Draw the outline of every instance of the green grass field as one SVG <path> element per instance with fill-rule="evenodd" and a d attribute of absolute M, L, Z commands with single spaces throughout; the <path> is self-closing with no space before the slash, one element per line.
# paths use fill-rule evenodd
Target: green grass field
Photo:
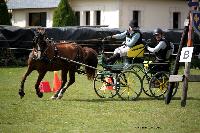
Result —
<path fill-rule="evenodd" d="M 18 91 L 22 75 L 24 74 L 27 68 L 0 68 L 0 133 L 67 133 L 65 132 L 75 133 L 79 132 L 84 133 L 100 133 L 104 132 L 117 133 L 127 132 L 133 133 L 137 132 L 142 133 L 142 132 L 163 133 L 200 133 L 200 83 L 189 83 L 188 98 L 186 107 L 180 107 L 180 99 L 182 92 L 182 85 L 181 83 L 178 92 L 169 105 L 165 105 L 164 100 L 158 100 L 148 97 L 143 94 L 140 97 L 138 101 L 122 101 L 119 99 L 101 99 L 97 97 L 93 89 L 93 81 L 88 81 L 86 77 L 82 75 L 76 75 L 76 83 L 70 87 L 61 100 L 51 100 L 50 98 L 54 93 L 45 93 L 43 98 L 39 99 L 35 93 L 34 84 L 36 82 L 37 72 L 33 72 L 27 79 L 25 86 L 25 90 L 26 96 L 22 99 L 19 98 Z M 49 72 L 45 77 L 51 84 L 52 88 L 53 76 L 53 72 Z M 200 70 L 191 70 L 191 73 L 200 74 Z"/>

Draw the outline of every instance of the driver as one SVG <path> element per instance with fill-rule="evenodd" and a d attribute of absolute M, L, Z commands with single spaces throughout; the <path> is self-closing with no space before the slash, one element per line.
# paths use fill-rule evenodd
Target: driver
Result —
<path fill-rule="evenodd" d="M 129 24 L 129 26 L 128 30 L 125 31 L 120 34 L 116 34 L 111 36 L 106 37 L 106 39 L 110 39 L 114 38 L 115 39 L 121 39 L 125 38 L 125 41 L 121 44 L 123 44 L 123 46 L 119 47 L 114 50 L 114 55 L 107 59 L 103 59 L 103 61 L 105 64 L 109 64 L 111 65 L 115 63 L 118 58 L 119 60 L 119 58 L 127 55 L 127 51 L 134 46 L 142 43 L 142 35 L 139 29 L 138 23 L 136 22 L 137 21 L 131 20 Z"/>
<path fill-rule="evenodd" d="M 169 60 L 171 53 L 169 50 L 170 50 L 171 46 L 170 47 L 170 42 L 165 39 L 163 33 L 162 29 L 158 28 L 157 27 L 154 31 L 153 35 L 155 36 L 156 41 L 155 45 L 156 45 L 154 48 L 147 46 L 147 50 L 153 53 L 153 55 L 154 53 L 156 58 L 155 62 L 164 62 L 168 60 Z"/>

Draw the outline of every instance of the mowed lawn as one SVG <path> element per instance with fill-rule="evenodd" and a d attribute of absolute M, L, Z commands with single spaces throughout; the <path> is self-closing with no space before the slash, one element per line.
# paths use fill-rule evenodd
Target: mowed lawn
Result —
<path fill-rule="evenodd" d="M 156 100 L 147 96 L 143 93 L 137 101 L 123 101 L 117 98 L 115 99 L 100 99 L 95 93 L 93 89 L 93 82 L 87 80 L 86 76 L 82 75 L 76 75 L 76 83 L 69 88 L 64 95 L 63 99 L 59 100 L 51 100 L 50 98 L 53 94 L 53 92 L 49 93 L 45 93 L 43 98 L 38 98 L 35 92 L 34 85 L 37 78 L 37 71 L 33 72 L 27 79 L 25 85 L 25 97 L 21 100 L 18 94 L 18 90 L 20 86 L 21 77 L 25 72 L 27 68 L 26 67 L 18 68 L 0 68 L 0 133 L 80 133 L 100 133 L 104 132 L 115 133 L 133 133 L 137 132 L 140 133 L 144 132 L 157 133 L 200 133 L 200 83 L 189 83 L 188 96 L 186 107 L 180 107 L 180 100 L 182 92 L 182 84 L 180 84 L 178 92 L 169 105 L 166 105 L 163 100 Z M 52 88 L 53 76 L 53 72 L 48 72 L 44 79 L 49 81 Z M 196 74 L 200 74 L 200 70 L 191 69 L 191 73 Z"/>

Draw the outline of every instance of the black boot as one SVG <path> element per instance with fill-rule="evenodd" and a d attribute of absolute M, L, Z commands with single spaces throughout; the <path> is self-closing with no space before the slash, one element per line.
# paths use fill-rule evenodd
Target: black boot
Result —
<path fill-rule="evenodd" d="M 115 54 L 106 60 L 107 64 L 111 64 L 110 65 L 114 64 L 117 60 L 118 59 L 120 58 L 120 54 L 118 53 L 116 54 Z"/>

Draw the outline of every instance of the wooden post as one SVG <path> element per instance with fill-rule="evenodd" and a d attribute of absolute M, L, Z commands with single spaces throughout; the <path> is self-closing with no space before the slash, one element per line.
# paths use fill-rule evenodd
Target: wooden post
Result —
<path fill-rule="evenodd" d="M 181 101 L 181 106 L 184 107 L 185 107 L 186 103 L 187 96 L 188 86 L 188 80 L 190 73 L 190 65 L 191 63 L 190 62 L 186 62 L 185 65 L 185 69 L 184 74 L 185 76 L 183 82 L 183 87 Z"/>
<path fill-rule="evenodd" d="M 172 71 L 171 75 L 177 75 L 178 73 L 179 68 L 180 64 L 180 61 L 179 63 L 181 53 L 183 46 L 187 43 L 188 37 L 189 26 L 187 25 L 185 25 L 184 30 L 182 34 L 182 35 L 179 47 L 176 58 L 174 65 L 173 71 Z M 168 86 L 168 89 L 167 94 L 165 100 L 165 104 L 169 104 L 172 98 L 172 95 L 175 84 L 175 82 L 170 82 Z M 190 13 L 189 11 L 187 18 L 189 21 L 190 17 Z"/>
<path fill-rule="evenodd" d="M 178 73 L 179 68 L 180 64 L 179 62 L 181 53 L 181 51 L 183 47 L 187 42 L 187 38 L 188 30 L 189 30 L 188 26 L 185 26 L 184 31 L 183 31 L 179 47 L 176 58 L 174 65 L 174 66 L 173 70 L 171 74 L 173 75 L 177 75 Z M 168 88 L 167 94 L 165 99 L 165 103 L 168 104 L 169 104 L 172 98 L 172 94 L 175 84 L 174 82 L 170 82 Z M 189 20 L 189 16 L 188 14 L 188 18 Z"/>
<path fill-rule="evenodd" d="M 190 62 L 186 62 L 185 65 L 185 69 L 184 73 L 185 77 L 183 83 L 183 87 L 181 101 L 181 106 L 184 107 L 186 106 L 187 93 L 188 89 L 188 81 L 190 74 L 190 67 L 191 63 Z M 188 39 L 187 45 L 188 47 L 192 47 L 193 43 L 193 33 L 192 24 L 193 20 L 192 19 L 192 15 L 191 11 L 193 10 L 197 10 L 197 7 L 196 6 L 192 6 L 190 10 L 191 10 L 190 13 L 190 17 L 189 22 L 190 22 L 189 26 Z M 199 0 L 192 0 L 192 2 L 199 2 Z"/>

